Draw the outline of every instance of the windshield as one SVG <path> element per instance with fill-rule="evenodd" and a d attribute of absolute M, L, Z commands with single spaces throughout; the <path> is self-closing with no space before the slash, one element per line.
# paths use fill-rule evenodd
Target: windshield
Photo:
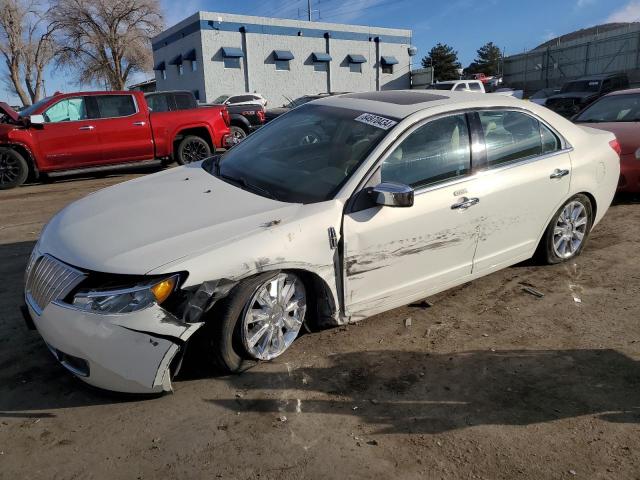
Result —
<path fill-rule="evenodd" d="M 230 96 L 231 95 L 222 95 L 218 97 L 211 103 L 216 104 L 221 104 L 225 102 Z"/>
<path fill-rule="evenodd" d="M 221 157 L 217 169 L 215 157 L 204 162 L 202 167 L 210 173 L 238 186 L 262 195 L 286 202 L 299 203 L 313 203 L 331 199 L 373 149 L 396 123 L 396 119 L 386 118 L 348 109 L 309 104 L 291 111 L 256 131 Z"/>
<path fill-rule="evenodd" d="M 615 95 L 603 97 L 585 110 L 574 120 L 577 122 L 629 122 L 640 121 L 640 94 L 625 94 L 623 95 Z"/>
<path fill-rule="evenodd" d="M 429 89 L 442 90 L 451 90 L 454 85 L 453 83 L 438 83 L 434 84 L 432 84 L 427 88 Z"/>
<path fill-rule="evenodd" d="M 597 81 L 580 81 L 570 82 L 564 85 L 561 90 L 561 93 L 586 92 L 598 92 L 600 88 L 600 81 Z"/>
<path fill-rule="evenodd" d="M 31 105 L 23 109 L 19 112 L 19 116 L 22 117 L 28 117 L 34 113 L 39 107 L 46 103 L 54 97 L 49 96 L 51 97 L 46 97 Z"/>

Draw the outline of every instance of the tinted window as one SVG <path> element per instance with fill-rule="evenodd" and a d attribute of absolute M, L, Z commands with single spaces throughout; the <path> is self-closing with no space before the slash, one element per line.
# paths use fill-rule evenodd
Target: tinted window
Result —
<path fill-rule="evenodd" d="M 599 100 L 578 115 L 575 122 L 634 122 L 640 120 L 640 95 L 636 94 L 626 94 L 622 95 L 616 95 L 604 97 Z"/>
<path fill-rule="evenodd" d="M 470 82 L 472 83 L 469 83 L 470 90 L 475 91 L 481 91 L 481 87 L 480 84 L 474 82 Z"/>
<path fill-rule="evenodd" d="M 600 81 L 594 80 L 590 81 L 577 81 L 571 82 L 564 84 L 561 89 L 561 93 L 586 92 L 598 92 L 600 89 Z"/>
<path fill-rule="evenodd" d="M 444 180 L 467 174 L 470 168 L 470 148 L 469 133 L 465 115 L 454 115 L 429 122 L 410 134 L 384 161 L 381 170 L 381 180 L 401 183 L 415 187 L 434 183 Z"/>
<path fill-rule="evenodd" d="M 542 124 L 540 124 L 540 129 L 542 145 L 542 153 L 544 154 L 553 152 L 561 149 L 561 143 L 558 137 L 549 128 Z"/>
<path fill-rule="evenodd" d="M 432 84 L 427 88 L 429 89 L 442 90 L 451 90 L 453 86 L 453 84 L 449 83 L 435 83 L 437 84 Z"/>
<path fill-rule="evenodd" d="M 314 65 L 314 71 L 323 72 L 327 71 L 328 69 L 328 62 L 316 62 L 312 65 Z"/>
<path fill-rule="evenodd" d="M 136 113 L 136 108 L 132 95 L 100 95 L 95 97 L 100 114 L 100 118 L 109 118 L 130 116 Z"/>
<path fill-rule="evenodd" d="M 464 83 L 459 83 L 454 89 L 454 91 L 465 91 L 467 88 L 466 84 Z"/>
<path fill-rule="evenodd" d="M 251 95 L 236 95 L 238 96 L 233 96 L 228 98 L 226 101 L 232 104 L 244 102 L 253 102 L 255 98 Z"/>
<path fill-rule="evenodd" d="M 492 166 L 542 154 L 542 146 L 540 124 L 537 120 L 523 113 L 510 111 L 488 111 L 479 113 L 480 119 L 485 137 L 488 165 Z"/>
<path fill-rule="evenodd" d="M 233 184 L 267 195 L 264 190 L 281 201 L 301 203 L 312 203 L 330 199 L 359 166 L 369 153 L 389 131 L 357 120 L 364 112 L 310 104 L 301 106 L 278 118 L 258 130 L 226 153 L 220 163 L 220 174 Z M 217 173 L 206 163 L 202 166 L 213 174 Z"/>
<path fill-rule="evenodd" d="M 275 69 L 278 70 L 288 70 L 290 69 L 288 60 L 275 60 Z"/>
<path fill-rule="evenodd" d="M 87 119 L 87 113 L 85 100 L 82 96 L 78 98 L 70 98 L 62 100 L 47 109 L 43 114 L 45 121 L 53 123 L 57 122 L 76 121 Z"/>
<path fill-rule="evenodd" d="M 360 63 L 351 63 L 349 64 L 350 68 L 350 72 L 355 73 L 361 73 L 362 71 L 362 64 Z"/>
<path fill-rule="evenodd" d="M 165 112 L 170 110 L 168 99 L 168 95 L 164 94 L 153 94 L 155 95 L 150 95 L 145 98 L 149 107 L 153 112 Z"/>
<path fill-rule="evenodd" d="M 197 108 L 197 105 L 192 95 L 184 93 L 175 93 L 174 96 L 177 110 L 181 110 Z"/>

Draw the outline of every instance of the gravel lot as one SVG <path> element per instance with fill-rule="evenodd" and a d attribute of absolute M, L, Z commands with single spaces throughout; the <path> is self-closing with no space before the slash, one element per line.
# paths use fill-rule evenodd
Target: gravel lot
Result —
<path fill-rule="evenodd" d="M 25 262 L 44 223 L 64 205 L 93 191 L 135 177 L 126 175 L 97 179 L 79 179 L 0 192 L 0 430 L 0 478 L 130 479 L 135 478 L 324 479 L 328 478 L 557 479 L 640 479 L 640 206 L 627 199 L 619 200 L 593 233 L 583 255 L 574 262 L 552 267 L 518 265 L 429 299 L 428 303 L 406 306 L 353 325 L 302 336 L 283 357 L 236 377 L 215 377 L 191 362 L 182 378 L 174 382 L 175 393 L 151 399 L 114 396 L 86 388 L 55 362 L 36 332 L 27 330 L 19 313 Z M 539 299 L 521 290 L 528 285 L 546 294 Z"/>

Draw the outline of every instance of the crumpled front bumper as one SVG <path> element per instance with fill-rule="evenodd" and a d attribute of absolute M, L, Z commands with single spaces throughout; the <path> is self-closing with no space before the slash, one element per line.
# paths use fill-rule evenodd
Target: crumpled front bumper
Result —
<path fill-rule="evenodd" d="M 170 364 L 186 341 L 203 323 L 184 323 L 157 305 L 133 313 L 108 315 L 86 312 L 60 302 L 51 302 L 39 316 L 27 302 L 30 315 L 38 331 L 54 355 L 63 366 L 88 384 L 107 390 L 130 393 L 153 393 L 171 390 Z"/>

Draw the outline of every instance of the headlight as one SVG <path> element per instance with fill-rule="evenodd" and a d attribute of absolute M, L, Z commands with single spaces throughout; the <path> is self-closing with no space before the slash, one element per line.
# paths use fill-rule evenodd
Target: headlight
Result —
<path fill-rule="evenodd" d="M 155 304 L 160 304 L 165 301 L 174 290 L 178 282 L 179 276 L 174 274 L 173 276 L 158 280 L 137 285 L 130 288 L 109 290 L 100 290 L 81 291 L 76 294 L 73 300 L 73 305 L 81 309 L 89 311 L 112 314 L 117 313 L 127 313 L 141 310 Z"/>

